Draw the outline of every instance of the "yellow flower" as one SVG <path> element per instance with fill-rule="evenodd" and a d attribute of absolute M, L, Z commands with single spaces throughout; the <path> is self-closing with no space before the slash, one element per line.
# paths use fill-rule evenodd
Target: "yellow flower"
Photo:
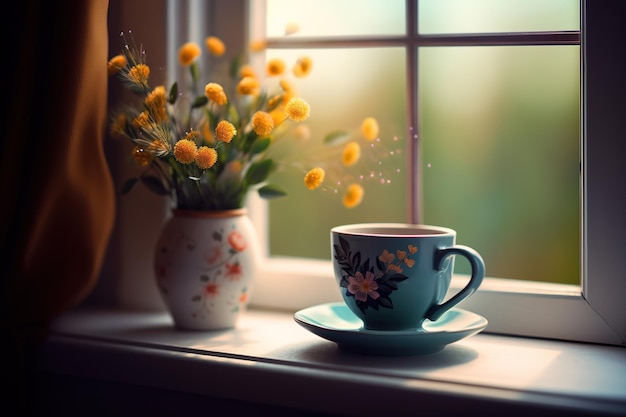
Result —
<path fill-rule="evenodd" d="M 286 24 L 285 29 L 285 35 L 290 35 L 298 32 L 300 28 L 299 27 L 298 23 L 294 22 L 290 22 Z"/>
<path fill-rule="evenodd" d="M 139 114 L 134 120 L 133 118 L 132 124 L 134 128 L 139 129 L 141 128 L 145 130 L 149 128 L 150 128 L 151 124 L 148 113 L 144 111 Z"/>
<path fill-rule="evenodd" d="M 235 126 L 226 120 L 222 120 L 217 124 L 215 131 L 215 136 L 217 140 L 227 143 L 230 143 L 232 139 L 237 133 Z"/>
<path fill-rule="evenodd" d="M 116 117 L 111 125 L 111 129 L 110 130 L 111 134 L 115 137 L 122 137 L 126 135 L 126 131 L 127 115 L 122 113 Z"/>
<path fill-rule="evenodd" d="M 363 199 L 364 191 L 362 186 L 358 184 L 351 184 L 346 191 L 343 196 L 343 205 L 347 208 L 353 208 L 359 205 Z"/>
<path fill-rule="evenodd" d="M 190 76 L 178 95 L 179 83 L 174 83 L 169 91 L 165 85 L 149 86 L 151 68 L 146 63 L 143 48 L 137 49 L 134 42 L 125 42 L 123 53 L 108 60 L 107 69 L 110 74 L 118 73 L 130 90 L 141 97 L 135 105 L 122 112 L 122 117 L 111 121 L 111 132 L 131 140 L 132 157 L 143 169 L 154 168 L 150 174 L 158 177 L 165 191 L 170 192 L 177 207 L 203 210 L 229 208 L 240 205 L 248 193 L 257 188 L 263 198 L 282 195 L 278 187 L 259 188 L 269 178 L 263 169 L 253 173 L 248 169 L 258 161 L 272 160 L 277 169 L 305 166 L 303 182 L 308 190 L 328 189 L 349 208 L 362 204 L 365 185 L 350 174 L 347 169 L 372 161 L 365 157 L 364 136 L 369 140 L 380 140 L 377 121 L 371 117 L 362 121 L 358 135 L 343 142 L 332 140 L 338 134 L 332 131 L 323 142 L 320 154 L 306 122 L 310 117 L 311 105 L 298 95 L 298 79 L 310 74 L 314 63 L 309 56 L 299 56 L 292 68 L 291 63 L 279 58 L 267 59 L 265 73 L 256 74 L 252 66 L 239 60 L 246 58 L 238 54 L 231 62 L 228 87 L 222 79 L 208 80 L 199 85 L 201 55 L 220 56 L 229 52 L 220 38 L 209 35 L 200 42 L 181 42 L 177 57 L 180 65 L 189 67 Z M 411 265 L 410 248 L 395 263 L 404 268 Z M 268 47 L 265 39 L 250 44 L 251 50 L 259 51 Z M 298 26 L 292 25 L 285 33 L 294 33 Z M 197 89 L 204 85 L 204 95 Z M 280 126 L 288 121 L 291 126 Z"/>
<path fill-rule="evenodd" d="M 215 143 L 215 139 L 213 133 L 210 129 L 210 125 L 207 119 L 203 119 L 198 126 L 205 144 L 208 144 L 212 145 Z"/>
<path fill-rule="evenodd" d="M 311 72 L 312 68 L 312 59 L 307 56 L 303 56 L 298 58 L 298 59 L 292 70 L 292 72 L 296 77 L 301 78 L 307 76 Z"/>
<path fill-rule="evenodd" d="M 309 117 L 310 113 L 310 107 L 308 103 L 304 100 L 300 98 L 291 98 L 285 106 L 285 111 L 289 119 L 298 122 L 304 121 Z"/>
<path fill-rule="evenodd" d="M 283 108 L 279 106 L 274 108 L 269 112 L 273 120 L 275 126 L 277 126 L 288 118 L 287 114 Z"/>
<path fill-rule="evenodd" d="M 213 148 L 205 146 L 202 146 L 198 149 L 195 160 L 199 168 L 204 169 L 208 169 L 212 167 L 216 163 L 217 159 L 217 151 Z"/>
<path fill-rule="evenodd" d="M 197 146 L 194 141 L 186 139 L 182 139 L 177 142 L 174 148 L 174 156 L 177 161 L 183 164 L 189 164 L 193 163 L 196 157 L 197 151 Z"/>
<path fill-rule="evenodd" d="M 284 78 L 279 81 L 279 84 L 282 90 L 287 94 L 292 94 L 295 92 L 295 88 L 293 84 L 287 79 Z"/>
<path fill-rule="evenodd" d="M 162 156 L 167 154 L 171 151 L 170 150 L 169 142 L 164 142 L 158 139 L 155 139 L 150 145 L 148 149 L 150 152 L 157 156 Z"/>
<path fill-rule="evenodd" d="M 319 167 L 315 167 L 306 174 L 304 178 L 304 184 L 309 190 L 313 190 L 319 187 L 323 183 L 325 175 L 325 171 Z"/>
<path fill-rule="evenodd" d="M 267 75 L 272 76 L 277 76 L 282 74 L 285 70 L 286 65 L 285 65 L 284 61 L 278 58 L 274 58 L 269 60 L 266 66 L 266 69 Z"/>
<path fill-rule="evenodd" d="M 131 67 L 126 76 L 128 80 L 135 84 L 142 85 L 147 85 L 150 73 L 150 69 L 148 65 L 144 64 L 138 64 L 132 67 Z"/>
<path fill-rule="evenodd" d="M 252 41 L 249 45 L 249 50 L 252 52 L 260 52 L 266 49 L 267 45 L 266 41 L 264 40 L 254 40 L 256 41 Z"/>
<path fill-rule="evenodd" d="M 201 54 L 201 48 L 194 42 L 187 42 L 180 47 L 179 52 L 179 63 L 183 66 L 188 66 L 192 64 Z"/>
<path fill-rule="evenodd" d="M 151 114 L 153 115 L 154 119 L 157 123 L 166 121 L 168 117 L 166 106 L 167 101 L 165 88 L 162 86 L 157 86 L 147 97 L 145 101 L 146 106 Z"/>
<path fill-rule="evenodd" d="M 138 165 L 138 166 L 143 167 L 147 166 L 152 160 L 154 155 L 138 146 L 135 146 L 132 151 L 132 156 L 134 160 Z"/>
<path fill-rule="evenodd" d="M 240 160 L 235 159 L 229 162 L 225 165 L 224 169 L 221 174 L 219 180 L 225 180 L 234 179 L 238 178 L 242 170 L 243 166 Z"/>
<path fill-rule="evenodd" d="M 386 248 L 381 255 L 378 258 L 381 262 L 386 263 L 391 263 L 394 261 L 395 257 L 396 256 L 392 253 L 390 253 Z"/>
<path fill-rule="evenodd" d="M 375 140 L 378 136 L 379 132 L 379 127 L 378 123 L 376 119 L 372 117 L 367 117 L 362 121 L 361 129 L 362 133 L 367 140 L 371 141 Z"/>
<path fill-rule="evenodd" d="M 267 102 L 267 105 L 268 109 L 275 109 L 280 103 L 285 101 L 284 100 L 285 94 L 279 94 L 281 95 L 276 95 L 269 98 Z"/>
<path fill-rule="evenodd" d="M 360 158 L 360 146 L 356 141 L 352 141 L 347 143 L 343 150 L 342 159 L 342 163 L 346 166 L 350 166 L 355 164 Z"/>
<path fill-rule="evenodd" d="M 214 36 L 210 36 L 205 39 L 205 43 L 208 50 L 212 55 L 218 56 L 222 56 L 225 52 L 225 46 L 223 42 L 220 38 Z"/>
<path fill-rule="evenodd" d="M 113 75 L 119 72 L 119 70 L 127 65 L 127 60 L 125 56 L 120 54 L 115 56 L 108 61 L 107 69 L 108 73 L 108 75 Z"/>
<path fill-rule="evenodd" d="M 256 73 L 254 69 L 251 65 L 245 64 L 247 65 L 242 65 L 240 69 L 239 70 L 239 77 L 241 78 L 248 77 L 252 77 L 256 79 Z"/>
<path fill-rule="evenodd" d="M 244 95 L 254 95 L 258 93 L 259 87 L 258 80 L 253 77 L 247 76 L 242 78 L 237 85 L 236 89 L 237 93 Z"/>
<path fill-rule="evenodd" d="M 293 134 L 295 138 L 296 139 L 301 142 L 305 142 L 311 139 L 311 132 L 310 127 L 305 124 L 298 124 L 293 130 Z"/>
<path fill-rule="evenodd" d="M 197 130 L 192 129 L 185 135 L 184 139 L 196 142 L 197 144 L 197 138 L 198 140 L 200 136 L 200 132 Z"/>
<path fill-rule="evenodd" d="M 227 102 L 227 97 L 221 85 L 216 83 L 208 83 L 205 87 L 205 93 L 208 98 L 212 101 L 219 105 L 225 105 Z"/>
<path fill-rule="evenodd" d="M 258 111 L 253 114 L 251 121 L 252 126 L 257 135 L 261 136 L 265 136 L 269 135 L 272 131 L 274 127 L 274 121 L 272 117 L 269 113 L 262 111 Z"/>

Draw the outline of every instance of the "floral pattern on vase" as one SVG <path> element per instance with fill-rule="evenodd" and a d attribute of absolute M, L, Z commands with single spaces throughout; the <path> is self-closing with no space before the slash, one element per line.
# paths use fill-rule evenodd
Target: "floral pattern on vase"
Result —
<path fill-rule="evenodd" d="M 231 328 L 235 326 L 239 317 L 245 309 L 250 299 L 251 285 L 254 279 L 256 258 L 256 237 L 253 225 L 243 209 L 207 212 L 174 210 L 173 215 L 165 224 L 156 246 L 154 263 L 157 285 L 177 328 L 192 330 L 207 330 Z"/>

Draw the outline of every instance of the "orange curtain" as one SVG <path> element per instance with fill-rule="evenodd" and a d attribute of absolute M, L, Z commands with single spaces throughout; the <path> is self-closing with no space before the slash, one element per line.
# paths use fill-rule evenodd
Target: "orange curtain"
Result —
<path fill-rule="evenodd" d="M 72 0 L 54 1 L 18 0 L 5 15 L 3 43 L 4 90 L 0 96 L 4 98 L 3 135 L 0 165 L 0 234 L 2 241 L 1 335 L 2 359 L 15 373 L 3 371 L 5 377 L 20 379 L 23 370 L 19 363 L 27 364 L 42 338 L 50 320 L 85 298 L 97 281 L 114 221 L 114 192 L 103 149 L 106 118 L 108 41 L 107 20 L 108 0 Z"/>

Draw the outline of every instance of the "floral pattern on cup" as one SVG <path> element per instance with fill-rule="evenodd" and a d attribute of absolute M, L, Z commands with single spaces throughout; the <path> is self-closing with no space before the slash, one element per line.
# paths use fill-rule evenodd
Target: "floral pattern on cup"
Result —
<path fill-rule="evenodd" d="M 372 261 L 369 257 L 363 261 L 360 251 L 352 252 L 348 240 L 339 236 L 339 245 L 334 244 L 334 256 L 343 271 L 340 286 L 346 289 L 346 296 L 355 298 L 356 304 L 363 313 L 370 307 L 377 310 L 381 307 L 392 309 L 393 305 L 391 297 L 392 292 L 398 289 L 397 284 L 409 278 L 403 274 L 404 268 L 412 268 L 416 262 L 410 256 L 417 252 L 418 248 L 413 245 L 408 245 L 407 250 L 390 251 L 386 249 Z"/>

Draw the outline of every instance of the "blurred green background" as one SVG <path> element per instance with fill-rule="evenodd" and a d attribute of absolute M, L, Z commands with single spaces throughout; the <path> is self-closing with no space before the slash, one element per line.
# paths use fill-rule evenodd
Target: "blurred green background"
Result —
<path fill-rule="evenodd" d="M 423 47 L 419 49 L 418 130 L 420 147 L 423 223 L 452 227 L 458 232 L 457 243 L 472 246 L 484 256 L 488 276 L 574 284 L 580 284 L 580 207 L 580 46 Z M 298 81 L 299 94 L 312 105 L 309 127 L 312 141 L 320 141 L 328 131 L 341 128 L 357 130 L 363 117 L 377 117 L 381 127 L 380 159 L 359 165 L 360 172 L 389 179 L 391 183 L 367 182 L 364 202 L 357 208 L 345 209 L 332 189 L 308 191 L 302 184 L 304 173 L 295 169 L 276 174 L 275 181 L 287 187 L 290 196 L 270 202 L 270 249 L 272 254 L 330 259 L 329 230 L 334 225 L 360 222 L 407 221 L 405 153 L 401 149 L 406 142 L 406 96 L 405 51 L 401 48 L 268 50 L 268 57 L 279 56 L 290 62 L 304 52 L 313 58 L 313 71 L 309 77 Z M 419 2 L 419 25 L 421 33 L 448 33 L 579 29 L 579 3 L 572 0 L 535 1 L 499 0 L 423 0 Z M 291 36 L 382 35 L 405 33 L 405 2 L 380 0 L 316 2 L 316 11 L 332 7 L 332 19 L 303 6 L 303 1 L 268 1 L 268 33 L 278 37 L 277 27 L 296 21 L 301 31 Z M 461 259 L 456 264 L 456 272 L 468 273 L 468 267 Z M 354 19 L 354 8 L 360 7 L 360 19 Z"/>

